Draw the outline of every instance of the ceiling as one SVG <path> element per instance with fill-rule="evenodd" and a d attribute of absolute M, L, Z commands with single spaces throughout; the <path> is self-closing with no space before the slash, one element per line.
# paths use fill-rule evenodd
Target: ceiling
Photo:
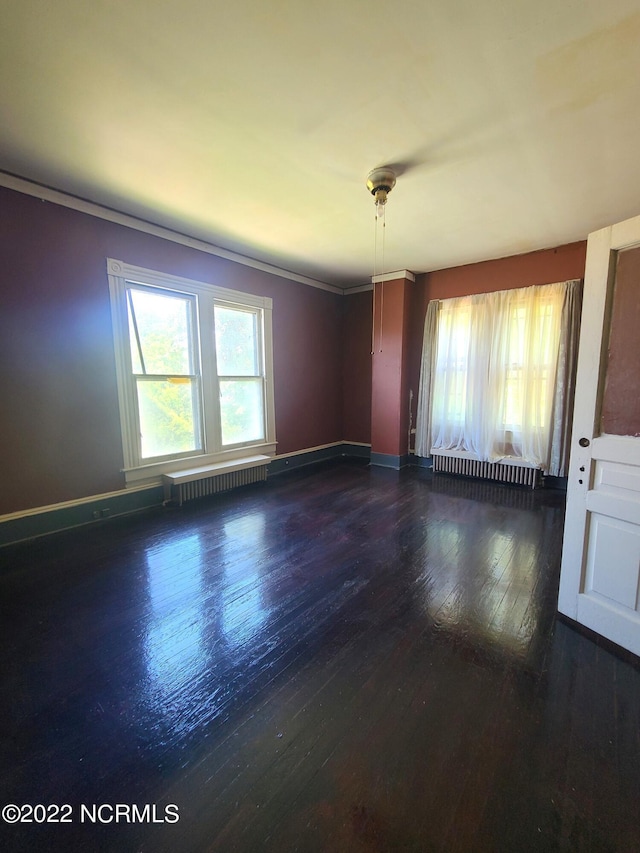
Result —
<path fill-rule="evenodd" d="M 373 273 L 374 203 L 365 186 L 367 172 L 380 165 L 395 165 L 399 179 L 386 207 L 385 270 L 408 269 L 416 273 L 583 240 L 591 230 L 640 213 L 640 2 L 636 0 L 488 0 L 484 4 L 469 0 L 326 0 L 316 3 L 293 0 L 90 0 L 4 0 L 0 39 L 0 169 L 320 281 L 344 287 L 363 285 Z"/>

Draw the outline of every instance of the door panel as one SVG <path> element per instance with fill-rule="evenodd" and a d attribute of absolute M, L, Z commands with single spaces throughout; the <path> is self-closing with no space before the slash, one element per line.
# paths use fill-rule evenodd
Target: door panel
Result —
<path fill-rule="evenodd" d="M 636 609 L 637 600 L 638 564 L 640 553 L 640 528 L 630 523 L 592 513 L 590 528 L 589 557 L 586 576 L 585 593 L 595 593 L 632 610 Z M 615 567 L 611 571 L 611 556 L 617 554 Z"/>
<path fill-rule="evenodd" d="M 633 357 L 625 362 L 639 363 L 637 338 L 621 343 L 619 329 L 628 324 L 611 324 L 611 315 L 616 316 L 615 297 L 616 271 L 622 251 L 640 244 L 640 216 L 589 235 L 573 427 L 572 449 L 567 498 L 567 509 L 558 607 L 561 612 L 635 653 L 640 655 L 640 617 L 638 600 L 640 587 L 640 436 L 601 434 L 602 401 L 606 394 L 610 351 L 623 352 L 633 346 Z M 640 370 L 630 372 L 626 367 L 625 393 L 630 401 L 640 398 Z M 640 280 L 625 283 L 625 298 L 640 301 Z M 620 376 L 616 374 L 616 396 L 620 401 Z M 611 370 L 617 369 L 617 362 L 611 361 Z M 618 307 L 618 316 L 625 312 Z"/>

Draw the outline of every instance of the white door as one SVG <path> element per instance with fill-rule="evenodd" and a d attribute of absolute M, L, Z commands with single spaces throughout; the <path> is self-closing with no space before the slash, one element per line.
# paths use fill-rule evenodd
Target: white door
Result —
<path fill-rule="evenodd" d="M 568 489 L 558 608 L 560 612 L 640 656 L 640 427 L 616 429 L 631 434 L 620 435 L 604 432 L 608 422 L 604 416 L 608 387 L 613 385 L 613 359 L 608 384 L 609 351 L 617 335 L 615 321 L 612 329 L 611 316 L 624 316 L 623 309 L 615 308 L 618 291 L 615 287 L 616 271 L 623 252 L 640 253 L 640 220 L 639 216 L 590 234 L 588 242 Z M 625 387 L 630 409 L 640 397 L 640 327 L 636 327 L 634 343 L 625 345 L 638 369 L 632 370 Z M 634 299 L 640 305 L 640 280 L 636 280 Z M 630 253 L 624 261 L 634 258 Z"/>

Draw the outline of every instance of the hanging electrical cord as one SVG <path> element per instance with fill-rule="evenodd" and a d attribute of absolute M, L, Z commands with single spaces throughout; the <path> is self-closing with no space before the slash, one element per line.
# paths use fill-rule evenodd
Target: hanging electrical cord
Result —
<path fill-rule="evenodd" d="M 371 334 L 371 356 L 373 356 L 375 352 L 375 313 L 376 303 L 375 299 L 376 291 L 377 266 L 378 218 L 377 207 L 376 209 L 374 220 L 374 241 L 373 264 L 372 287 L 372 311 Z"/>
<path fill-rule="evenodd" d="M 382 220 L 382 238 L 381 265 L 382 275 L 384 275 L 385 265 L 385 243 L 386 225 L 385 208 L 382 204 L 378 206 L 379 208 L 378 218 Z M 381 279 L 380 284 L 380 315 L 379 352 L 382 352 L 383 340 L 384 306 L 384 279 Z"/>
<path fill-rule="evenodd" d="M 370 172 L 367 178 L 367 187 L 375 199 L 376 210 L 375 225 L 374 248 L 373 300 L 372 323 L 371 356 L 375 351 L 375 307 L 376 279 L 380 277 L 380 313 L 379 336 L 379 352 L 382 352 L 384 313 L 384 283 L 383 278 L 385 266 L 385 236 L 386 232 L 385 209 L 388 194 L 396 184 L 396 174 L 390 167 L 381 167 Z M 379 273 L 377 268 L 378 248 L 378 232 L 380 226 L 382 230 L 381 242 L 382 246 L 381 270 Z"/>

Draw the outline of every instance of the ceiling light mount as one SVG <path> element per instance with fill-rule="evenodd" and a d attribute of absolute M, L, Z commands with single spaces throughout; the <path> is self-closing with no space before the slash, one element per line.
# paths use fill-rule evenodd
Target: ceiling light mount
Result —
<path fill-rule="evenodd" d="M 375 199 L 376 207 L 386 204 L 388 193 L 392 190 L 396 183 L 396 175 L 393 169 L 385 166 L 374 169 L 367 175 L 367 187 Z"/>
<path fill-rule="evenodd" d="M 384 273 L 385 227 L 385 208 L 388 194 L 396 184 L 396 172 L 390 166 L 382 166 L 370 171 L 367 177 L 366 187 L 375 198 L 375 230 L 373 284 L 372 328 L 371 355 L 375 353 L 376 282 L 380 273 Z M 384 298 L 383 279 L 380 279 L 380 303 L 379 316 L 380 320 L 379 333 L 379 352 L 382 352 L 383 330 L 383 303 Z M 378 266 L 378 234 L 381 230 L 381 262 Z"/>

